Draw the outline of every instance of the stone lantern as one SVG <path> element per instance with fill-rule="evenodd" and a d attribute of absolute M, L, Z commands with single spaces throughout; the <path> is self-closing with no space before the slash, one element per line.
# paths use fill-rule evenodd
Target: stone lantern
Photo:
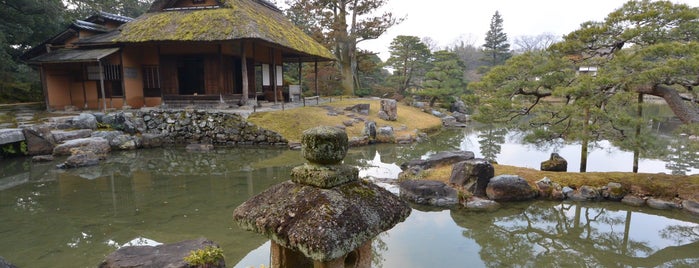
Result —
<path fill-rule="evenodd" d="M 242 204 L 234 212 L 233 218 L 242 228 L 260 233 L 271 239 L 271 267 L 370 267 L 372 257 L 371 242 L 374 237 L 401 222 L 410 214 L 411 208 L 396 196 L 372 183 L 358 179 L 358 168 L 341 164 L 347 152 L 348 146 L 347 134 L 338 128 L 321 126 L 304 131 L 302 139 L 302 155 L 310 162 L 292 169 L 291 180 L 273 186 Z"/>

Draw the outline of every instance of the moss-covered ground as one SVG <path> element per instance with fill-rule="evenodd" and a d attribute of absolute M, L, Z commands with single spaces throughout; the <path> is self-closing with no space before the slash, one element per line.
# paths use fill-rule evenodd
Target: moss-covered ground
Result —
<path fill-rule="evenodd" d="M 303 130 L 322 125 L 333 126 L 343 125 L 343 121 L 351 120 L 351 118 L 342 114 L 335 116 L 328 115 L 328 107 L 332 107 L 334 111 L 342 112 L 347 107 L 362 103 L 370 103 L 370 109 L 369 116 L 354 114 L 377 123 L 377 127 L 388 126 L 392 126 L 395 132 L 396 137 L 409 134 L 415 136 L 415 130 L 428 133 L 436 131 L 441 128 L 441 120 L 435 116 L 423 112 L 419 109 L 399 103 L 397 108 L 398 116 L 397 121 L 386 121 L 379 118 L 378 114 L 380 106 L 380 101 L 373 99 L 347 99 L 323 104 L 320 106 L 310 106 L 280 111 L 262 112 L 253 114 L 247 119 L 251 122 L 263 128 L 275 131 L 285 137 L 291 142 L 300 142 Z M 347 133 L 350 138 L 360 136 L 365 125 L 361 122 L 357 122 L 352 126 L 346 128 Z M 352 112 L 344 111 L 345 115 Z"/>

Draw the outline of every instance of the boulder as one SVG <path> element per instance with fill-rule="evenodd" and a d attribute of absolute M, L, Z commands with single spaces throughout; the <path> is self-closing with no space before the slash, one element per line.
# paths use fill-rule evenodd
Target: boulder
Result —
<path fill-rule="evenodd" d="M 644 205 L 646 202 L 646 200 L 640 197 L 633 195 L 625 195 L 621 200 L 622 203 L 627 205 L 639 207 Z"/>
<path fill-rule="evenodd" d="M 486 191 L 487 197 L 492 200 L 499 201 L 518 201 L 531 200 L 536 196 L 536 192 L 525 179 L 515 175 L 500 175 L 491 179 L 487 186 Z"/>
<path fill-rule="evenodd" d="M 451 104 L 451 111 L 465 114 L 469 111 L 468 110 L 465 104 L 462 100 L 458 100 Z"/>
<path fill-rule="evenodd" d="M 39 126 L 34 126 L 22 129 L 22 131 L 27 143 L 27 155 L 40 155 L 51 154 L 56 143 L 54 138 L 51 132 L 49 127 L 45 125 Z"/>
<path fill-rule="evenodd" d="M 350 138 L 348 142 L 350 147 L 355 147 L 367 145 L 369 144 L 369 138 L 366 136 L 363 136 L 359 137 L 354 137 Z M 300 150 L 300 147 L 299 148 Z"/>
<path fill-rule="evenodd" d="M 456 119 L 457 122 L 462 123 L 467 123 L 471 121 L 470 117 L 468 115 L 458 112 L 453 112 L 451 116 Z"/>
<path fill-rule="evenodd" d="M 602 196 L 606 199 L 614 201 L 618 201 L 622 200 L 627 193 L 627 190 L 623 188 L 623 186 L 619 183 L 613 182 L 609 182 L 608 185 L 602 188 Z"/>
<path fill-rule="evenodd" d="M 670 209 L 677 209 L 681 208 L 681 204 L 678 204 L 674 202 L 670 201 L 663 200 L 655 198 L 649 198 L 646 202 L 648 206 L 652 208 L 665 210 Z"/>
<path fill-rule="evenodd" d="M 208 247 L 214 247 L 218 248 L 219 246 L 213 242 L 204 238 L 200 238 L 195 240 L 189 240 L 171 244 L 167 244 L 155 246 L 126 246 L 122 247 L 108 255 L 105 259 L 98 267 L 103 268 L 150 267 L 185 268 L 193 267 L 185 262 L 184 258 L 190 255 L 191 252 Z M 222 258 L 218 263 L 207 267 L 225 267 L 225 262 Z"/>
<path fill-rule="evenodd" d="M 14 265 L 7 261 L 2 257 L 0 255 L 0 268 L 16 268 L 18 267 Z"/>
<path fill-rule="evenodd" d="M 345 120 L 344 119 L 343 124 L 345 127 L 350 127 L 354 125 L 354 120 Z"/>
<path fill-rule="evenodd" d="M 418 170 L 422 170 L 427 169 L 438 166 L 449 165 L 467 160 L 474 159 L 475 156 L 473 152 L 467 151 L 453 151 L 449 152 L 442 152 L 434 154 L 430 156 L 426 159 L 414 159 L 400 165 L 402 170 L 407 170 L 414 167 Z"/>
<path fill-rule="evenodd" d="M 550 159 L 541 163 L 541 165 L 540 170 L 544 171 L 565 172 L 567 171 L 567 160 L 562 157 L 557 153 L 551 153 Z"/>
<path fill-rule="evenodd" d="M 110 146 L 115 149 L 122 150 L 133 150 L 138 148 L 141 147 L 141 139 L 137 136 L 127 135 L 123 134 L 117 136 L 113 139 L 110 142 Z"/>
<path fill-rule="evenodd" d="M 598 201 L 601 199 L 601 195 L 598 190 L 591 186 L 582 186 L 575 191 L 569 194 L 568 193 L 568 198 L 573 201 L 580 201 L 578 202 L 587 201 Z"/>
<path fill-rule="evenodd" d="M 473 197 L 463 204 L 466 208 L 470 210 L 481 211 L 492 211 L 496 210 L 500 208 L 500 204 L 495 201 L 476 197 Z"/>
<path fill-rule="evenodd" d="M 458 203 L 458 194 L 456 190 L 442 182 L 426 180 L 408 180 L 402 182 L 399 184 L 400 192 L 400 197 L 404 199 L 417 204 L 437 206 L 452 206 Z"/>
<path fill-rule="evenodd" d="M 349 144 L 347 135 L 345 131 L 333 127 L 325 126 L 319 126 L 303 131 L 301 143 L 302 143 L 302 154 L 305 159 L 312 163 L 329 165 L 338 164 L 343 160 L 347 153 L 348 146 Z"/>
<path fill-rule="evenodd" d="M 100 158 L 98 155 L 91 151 L 83 151 L 77 148 L 73 148 L 71 156 L 67 158 L 65 162 L 57 166 L 59 168 L 77 168 L 81 167 L 94 166 L 99 164 Z"/>
<path fill-rule="evenodd" d="M 397 119 L 397 101 L 392 99 L 381 99 L 380 104 L 380 108 L 378 116 L 382 119 L 388 121 L 396 121 Z"/>
<path fill-rule="evenodd" d="M 690 200 L 685 200 L 682 202 L 682 206 L 684 210 L 694 215 L 695 215 L 699 216 L 699 202 Z"/>
<path fill-rule="evenodd" d="M 452 166 L 452 170 L 449 182 L 463 187 L 474 195 L 482 197 L 486 196 L 486 188 L 490 179 L 494 176 L 494 169 L 490 162 L 484 159 L 472 159 L 456 163 Z"/>
<path fill-rule="evenodd" d="M 14 129 L 0 129 L 0 145 L 9 144 L 23 141 L 25 140 L 25 136 L 23 134 L 23 130 L 21 129 L 16 128 Z"/>
<path fill-rule="evenodd" d="M 365 121 L 364 126 L 362 133 L 363 136 L 367 136 L 368 137 L 370 142 L 375 141 L 377 136 L 377 127 L 376 122 L 372 121 Z"/>
<path fill-rule="evenodd" d="M 368 115 L 370 110 L 370 104 L 368 103 L 360 103 L 362 104 L 358 104 L 348 107 L 347 107 L 343 110 L 347 111 L 351 111 L 362 115 Z"/>
<path fill-rule="evenodd" d="M 90 129 L 92 130 L 97 129 L 97 120 L 95 116 L 91 114 L 87 113 L 81 113 L 80 115 L 76 116 L 69 120 L 69 124 L 73 127 L 71 128 L 80 129 Z"/>
<path fill-rule="evenodd" d="M 109 153 L 111 150 L 109 143 L 106 139 L 99 137 L 93 138 L 85 138 L 66 141 L 66 142 L 55 147 L 53 151 L 53 156 L 71 155 L 71 149 L 75 148 L 79 148 L 83 151 L 90 151 L 98 155 L 103 155 Z"/>
<path fill-rule="evenodd" d="M 445 127 L 466 127 L 466 124 L 465 124 L 458 122 L 456 118 L 452 116 L 448 115 L 441 118 L 442 122 L 442 125 Z"/>
<path fill-rule="evenodd" d="M 164 141 L 163 140 L 163 135 L 159 134 L 145 133 L 141 135 L 141 146 L 144 148 L 155 148 L 162 147 Z"/>
<path fill-rule="evenodd" d="M 384 126 L 379 128 L 377 132 L 376 141 L 382 143 L 394 143 L 396 138 L 395 133 L 392 126 Z"/>
<path fill-rule="evenodd" d="M 410 144 L 414 142 L 415 140 L 413 136 L 409 134 L 404 134 L 406 135 L 397 136 L 395 139 L 395 143 L 400 144 Z"/>
<path fill-rule="evenodd" d="M 553 200 L 561 200 L 565 199 L 565 195 L 563 193 L 561 185 L 557 183 L 551 181 L 551 178 L 545 177 L 535 183 L 538 189 L 538 193 L 540 198 L 548 199 Z"/>
<path fill-rule="evenodd" d="M 56 143 L 60 144 L 65 142 L 69 140 L 79 139 L 91 137 L 93 131 L 89 129 L 82 129 L 78 130 L 67 131 L 63 130 L 55 130 L 51 132 L 54 138 Z"/>
<path fill-rule="evenodd" d="M 117 113 L 108 114 L 103 117 L 103 123 L 108 125 L 112 128 L 132 135 L 138 132 L 137 125 L 133 120 L 131 116 L 127 116 L 124 112 L 119 112 Z M 145 122 L 142 124 L 145 125 Z"/>
<path fill-rule="evenodd" d="M 447 115 L 437 110 L 432 110 L 431 113 L 434 116 L 441 118 L 447 116 Z"/>

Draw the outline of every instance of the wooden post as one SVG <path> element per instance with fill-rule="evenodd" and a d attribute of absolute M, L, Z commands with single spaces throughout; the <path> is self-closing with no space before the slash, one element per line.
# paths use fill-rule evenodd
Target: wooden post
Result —
<path fill-rule="evenodd" d="M 45 69 L 44 70 L 44 65 L 42 64 L 39 69 L 40 73 L 40 77 L 42 84 L 42 89 L 44 98 L 44 102 L 46 106 L 46 111 L 51 112 L 52 111 L 50 107 L 49 100 L 48 89 L 47 85 Z"/>
<path fill-rule="evenodd" d="M 119 50 L 120 62 L 120 69 L 121 67 L 120 73 L 121 71 L 120 76 L 121 82 L 122 96 L 123 102 L 122 107 L 123 109 L 123 106 L 128 106 L 126 95 L 125 80 L 125 67 L 123 63 L 123 50 L 121 49 Z"/>
<path fill-rule="evenodd" d="M 274 103 L 276 106 L 278 99 L 278 90 L 276 80 L 276 64 L 275 57 L 274 48 L 270 48 L 270 57 L 271 61 L 270 68 L 270 77 L 272 85 L 274 96 Z"/>
<path fill-rule="evenodd" d="M 101 62 L 101 60 L 98 60 L 99 73 L 100 77 L 100 87 L 102 95 L 103 105 L 103 112 L 106 112 L 107 106 L 106 97 L 104 87 L 104 75 L 103 66 Z"/>
<path fill-rule="evenodd" d="M 84 63 L 81 63 L 81 67 L 80 65 L 81 71 L 81 81 L 83 93 L 83 109 L 87 109 L 88 107 L 87 97 L 86 93 L 85 80 L 85 68 Z"/>
<path fill-rule="evenodd" d="M 314 70 L 315 90 L 316 96 L 319 96 L 318 81 L 318 63 L 317 59 L 315 59 L 314 64 Z"/>
<path fill-rule="evenodd" d="M 242 97 L 241 95 L 240 105 L 246 105 L 248 101 L 248 85 L 249 87 L 248 75 L 247 64 L 245 52 L 245 41 L 241 39 L 241 60 L 242 82 Z"/>

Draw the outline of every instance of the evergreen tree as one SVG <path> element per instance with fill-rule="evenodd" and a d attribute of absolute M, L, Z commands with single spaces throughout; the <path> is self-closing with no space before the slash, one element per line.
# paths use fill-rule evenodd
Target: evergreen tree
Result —
<path fill-rule="evenodd" d="M 483 59 L 490 67 L 502 64 L 512 55 L 510 51 L 510 45 L 508 41 L 507 35 L 504 31 L 503 26 L 503 20 L 499 12 L 496 11 L 491 20 L 490 27 L 485 38 L 485 44 L 483 44 L 483 48 L 485 56 Z"/>
<path fill-rule="evenodd" d="M 394 38 L 389 47 L 391 55 L 385 64 L 393 69 L 393 74 L 389 80 L 392 86 L 396 88 L 398 94 L 404 94 L 407 88 L 416 86 L 415 81 L 420 81 L 425 74 L 431 54 L 429 48 L 415 36 L 405 36 L 401 35 Z"/>
<path fill-rule="evenodd" d="M 464 64 L 455 53 L 445 50 L 434 52 L 433 57 L 432 68 L 425 74 L 424 89 L 416 93 L 419 95 L 430 97 L 430 107 L 434 106 L 435 102 L 438 100 L 445 104 L 450 104 L 454 101 L 454 97 L 457 97 L 466 92 L 466 83 L 463 78 L 464 70 Z"/>

